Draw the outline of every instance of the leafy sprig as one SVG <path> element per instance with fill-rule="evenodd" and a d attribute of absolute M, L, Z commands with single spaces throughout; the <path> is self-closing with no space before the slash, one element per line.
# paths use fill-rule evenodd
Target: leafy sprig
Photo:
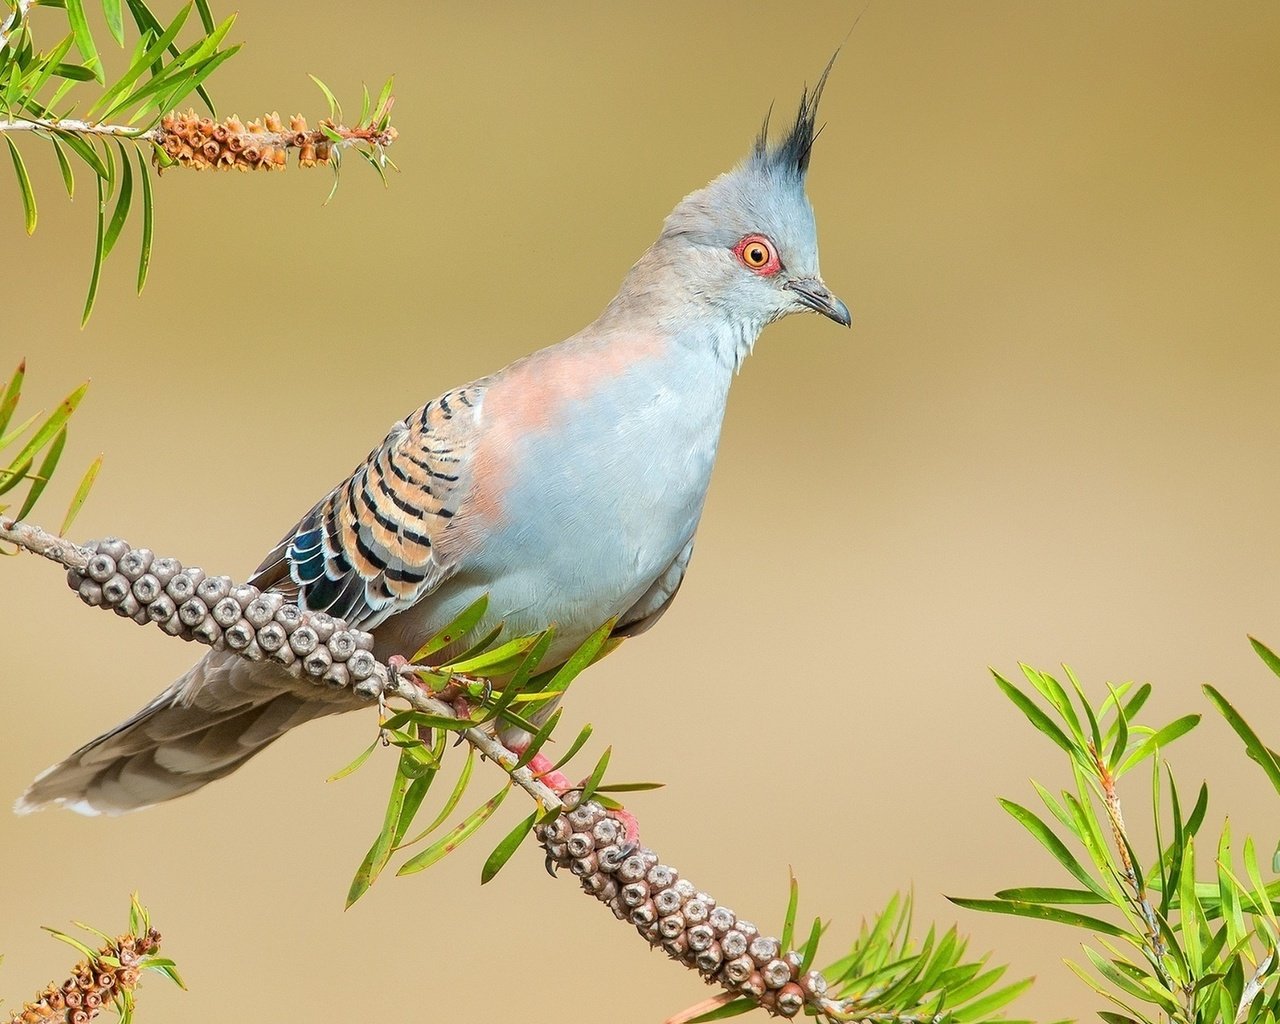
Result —
<path fill-rule="evenodd" d="M 332 778 L 341 778 L 363 765 L 380 741 L 399 750 L 398 762 L 380 831 L 353 878 L 346 904 L 351 906 L 369 889 L 395 853 L 416 847 L 436 833 L 453 815 L 474 780 L 475 748 L 469 747 L 462 771 L 433 822 L 411 836 L 410 832 L 441 767 L 449 734 L 473 728 L 519 728 L 532 735 L 529 744 L 508 771 L 523 768 L 550 740 L 560 717 L 554 706 L 581 672 L 615 648 L 617 641 L 609 639 L 615 623 L 607 622 L 589 636 L 563 664 L 551 670 L 539 671 L 556 635 L 556 628 L 503 640 L 501 626 L 478 639 L 447 663 L 433 667 L 425 661 L 447 648 L 467 641 L 487 611 L 488 598 L 484 595 L 423 644 L 410 662 L 411 670 L 425 688 L 460 709 L 457 718 L 406 709 L 381 720 L 374 743 Z M 456 823 L 452 829 L 405 860 L 397 874 L 413 874 L 437 863 L 476 833 L 497 810 L 511 788 L 511 781 Z M 547 811 L 541 808 L 520 822 L 492 851 L 482 871 L 482 883 L 493 879 Z M 608 757 L 607 751 L 577 792 L 579 799 L 609 800 L 599 794 Z M 585 728 L 559 766 L 580 749 L 591 731 Z M 500 690 L 491 685 L 495 677 L 504 681 Z M 634 789 L 655 784 L 630 784 Z"/>
<path fill-rule="evenodd" d="M 33 510 L 58 466 L 67 440 L 68 423 L 88 389 L 88 382 L 77 387 L 46 416 L 40 411 L 11 427 L 20 400 L 26 373 L 26 364 L 24 359 L 17 367 L 0 397 L 0 460 L 10 451 L 8 464 L 0 469 L 0 513 L 16 521 L 24 519 Z M 64 516 L 59 533 L 65 535 L 84 503 L 101 467 L 103 456 L 99 454 L 84 473 Z M 16 514 L 12 514 L 11 494 L 26 483 L 27 489 Z"/>
<path fill-rule="evenodd" d="M 1075 884 L 1004 889 L 992 899 L 953 899 L 962 907 L 1065 924 L 1093 933 L 1094 943 L 1082 946 L 1086 961 L 1067 965 L 1114 1008 L 1098 1014 L 1109 1024 L 1272 1024 L 1280 1017 L 1280 918 L 1280 879 L 1264 877 L 1252 837 L 1237 847 L 1226 820 L 1216 838 L 1201 836 L 1210 797 L 1205 783 L 1189 805 L 1162 756 L 1163 749 L 1195 728 L 1201 716 L 1191 713 L 1155 729 L 1138 718 L 1151 691 L 1150 684 L 1114 686 L 1097 705 L 1087 699 L 1079 680 L 1066 669 L 1069 688 L 1050 675 L 1022 665 L 1026 686 L 1018 686 L 996 673 L 996 683 L 1033 726 L 1067 754 L 1074 786 L 1055 793 L 1033 782 L 1048 817 L 1006 799 L 1001 805 L 1058 863 Z M 1140 850 L 1127 828 L 1121 806 L 1119 781 L 1142 770 L 1148 774 L 1154 848 Z M 1280 793 L 1278 758 L 1214 686 L 1204 687 L 1207 694 Z M 1273 671 L 1280 675 L 1280 659 L 1256 639 L 1253 647 Z"/>
<path fill-rule="evenodd" d="M 36 192 L 16 138 L 22 134 L 42 140 L 52 146 L 68 198 L 75 195 L 77 167 L 93 175 L 97 223 L 90 280 L 81 320 L 88 321 L 96 300 L 103 267 L 133 212 L 141 211 L 142 223 L 136 282 L 139 294 L 147 279 L 154 237 L 154 203 L 150 169 L 173 166 L 280 169 L 286 150 L 297 150 L 302 167 L 327 162 L 333 169 L 335 190 L 342 149 L 353 149 L 385 179 L 386 148 L 397 136 L 389 121 L 394 101 L 389 78 L 374 105 L 364 89 L 361 119 L 353 126 L 343 125 L 333 92 L 316 78 L 330 104 L 331 118 L 314 130 L 250 122 L 236 130 L 234 117 L 215 126 L 216 109 L 205 87 L 206 80 L 241 48 L 226 41 L 236 15 L 216 21 L 206 0 L 186 4 L 165 24 L 143 0 L 102 0 L 102 13 L 113 41 L 128 54 L 123 71 L 109 79 L 82 0 L 5 0 L 9 13 L 0 23 L 0 128 L 13 165 L 27 233 L 34 233 L 38 222 Z M 31 15 L 38 6 L 62 11 L 64 33 L 53 46 L 37 45 Z M 197 96 L 211 116 L 176 120 L 165 113 Z"/>

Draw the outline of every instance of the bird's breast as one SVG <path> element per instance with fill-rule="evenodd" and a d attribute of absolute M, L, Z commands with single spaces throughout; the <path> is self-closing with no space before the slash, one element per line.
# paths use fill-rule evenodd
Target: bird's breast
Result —
<path fill-rule="evenodd" d="M 495 614 L 537 629 L 551 621 L 582 637 L 610 616 L 623 613 L 669 567 L 692 537 L 700 517 L 717 448 L 727 386 L 699 362 L 655 339 L 643 339 L 629 347 L 532 359 L 516 367 L 485 393 L 468 512 L 457 525 L 479 533 L 466 560 L 467 572 L 487 581 Z"/>

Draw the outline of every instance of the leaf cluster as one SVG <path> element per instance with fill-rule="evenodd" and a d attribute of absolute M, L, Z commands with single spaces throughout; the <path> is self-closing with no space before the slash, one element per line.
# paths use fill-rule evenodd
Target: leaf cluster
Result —
<path fill-rule="evenodd" d="M 1006 966 L 989 966 L 988 957 L 970 958 L 967 952 L 967 940 L 953 927 L 941 934 L 931 925 L 922 941 L 913 934 L 913 898 L 896 893 L 870 923 L 864 923 L 850 951 L 821 971 L 831 984 L 827 995 L 831 1007 L 824 1015 L 828 1020 L 871 1021 L 942 1024 L 988 1024 L 1005 1019 L 1000 1012 L 1032 984 L 1031 978 L 1001 985 Z M 743 996 L 689 1020 L 689 1024 L 729 1018 L 758 1008 L 754 1000 Z M 783 949 L 793 948 L 799 888 L 793 876 L 780 942 Z M 816 918 L 804 943 L 797 947 L 803 958 L 802 973 L 814 966 L 825 925 Z"/>
<path fill-rule="evenodd" d="M 0 21 L 0 128 L 14 168 L 27 234 L 34 233 L 39 218 L 35 189 L 17 140 L 22 135 L 51 145 L 69 198 L 75 197 L 77 169 L 90 172 L 94 184 L 96 223 L 92 268 L 80 323 L 86 323 L 95 305 L 103 268 L 131 216 L 142 219 L 135 288 L 141 293 L 148 277 L 154 237 L 155 207 L 150 170 L 174 165 L 174 160 L 160 143 L 163 116 L 196 95 L 214 118 L 217 111 L 204 83 L 217 69 L 240 50 L 240 44 L 225 44 L 236 15 L 216 22 L 207 0 L 188 2 L 166 23 L 142 0 L 101 0 L 101 13 L 112 39 L 125 55 L 123 70 L 109 77 L 83 0 L 5 0 L 9 15 Z M 394 100 L 390 78 L 374 103 L 366 86 L 363 91 L 361 120 L 350 130 L 331 122 L 320 129 L 334 146 L 329 162 L 337 185 L 342 148 L 352 149 L 386 181 L 385 168 L 394 167 L 381 144 L 395 135 L 389 123 Z M 38 42 L 32 23 L 37 7 L 58 11 L 52 45 Z M 342 115 L 331 89 L 312 76 L 329 102 L 331 118 Z"/>
<path fill-rule="evenodd" d="M 164 157 L 147 136 L 166 111 L 196 92 L 212 112 L 214 108 L 203 82 L 240 48 L 222 44 L 236 16 L 216 24 L 206 0 L 196 0 L 199 28 L 187 25 L 194 5 L 185 5 L 165 26 L 143 0 L 103 0 L 102 12 L 112 39 L 122 49 L 128 45 L 127 34 L 135 35 L 124 70 L 109 81 L 82 0 L 13 0 L 6 45 L 0 49 L 0 112 L 7 120 L 0 123 L 14 166 L 22 200 L 27 234 L 33 233 L 38 222 L 35 192 L 15 137 L 19 129 L 52 145 L 69 199 L 75 195 L 75 166 L 92 174 L 95 191 L 96 228 L 93 263 L 81 322 L 87 322 L 96 300 L 103 264 L 114 248 L 132 211 L 139 210 L 142 220 L 136 287 L 141 292 L 148 276 L 154 228 L 154 202 L 146 156 Z M 30 17 L 36 7 L 60 9 L 65 17 L 65 34 L 47 50 L 37 44 Z M 110 121 L 119 122 L 104 130 L 99 126 Z M 70 60 L 74 48 L 79 60 Z"/>
<path fill-rule="evenodd" d="M 59 463 L 67 440 L 68 423 L 88 388 L 87 382 L 76 388 L 49 413 L 37 412 L 14 426 L 10 426 L 20 400 L 26 372 L 24 359 L 17 367 L 0 397 L 0 462 L 7 458 L 7 465 L 0 469 L 0 497 L 9 495 L 25 483 L 28 487 L 16 514 L 9 516 L 9 498 L 0 501 L 0 513 L 16 521 L 24 519 L 33 509 L 42 495 Z M 59 533 L 65 535 L 85 501 L 101 467 L 103 455 L 99 455 L 90 465 L 81 479 L 63 519 Z"/>
<path fill-rule="evenodd" d="M 1150 684 L 1113 686 L 1099 703 L 1090 702 L 1076 676 L 1066 669 L 1067 687 L 1050 675 L 1022 665 L 1022 687 L 995 673 L 996 684 L 1032 725 L 1067 755 L 1073 786 L 1056 792 L 1032 782 L 1046 814 L 1006 799 L 1000 804 L 1071 877 L 1068 886 L 1029 886 L 1002 890 L 992 899 L 953 899 L 957 904 L 973 909 L 1059 923 L 1092 932 L 1094 942 L 1083 946 L 1085 961 L 1067 965 L 1116 1008 L 1099 1013 L 1108 1024 L 1274 1024 L 1280 1016 L 1280 966 L 1275 955 L 1280 936 L 1280 880 L 1263 874 L 1253 839 L 1246 836 L 1237 853 L 1228 821 L 1215 836 L 1202 834 L 1210 798 L 1206 783 L 1189 803 L 1161 752 L 1199 724 L 1199 714 L 1188 714 L 1157 728 L 1139 719 L 1151 691 Z M 1155 847 L 1140 850 L 1126 825 L 1118 788 L 1122 778 L 1144 776 Z M 1214 687 L 1204 690 L 1280 793 L 1280 759 Z M 1253 643 L 1265 662 L 1280 675 L 1280 661 L 1263 644 Z"/>
<path fill-rule="evenodd" d="M 555 627 L 505 640 L 501 624 L 479 638 L 471 637 L 487 610 L 488 596 L 479 599 L 423 645 L 410 662 L 422 683 L 435 693 L 453 695 L 460 714 L 455 717 L 412 710 L 399 711 L 381 721 L 377 738 L 350 764 L 331 778 L 342 778 L 363 765 L 379 744 L 398 748 L 399 757 L 381 829 L 353 879 L 346 902 L 349 907 L 367 891 L 396 852 L 420 846 L 450 820 L 473 781 L 476 752 L 470 745 L 458 779 L 430 824 L 410 834 L 440 770 L 450 736 L 472 728 L 523 729 L 532 739 L 507 773 L 523 768 L 551 741 L 562 714 L 555 706 L 579 674 L 617 646 L 610 636 L 615 623 L 609 620 L 593 633 L 559 666 L 545 670 L 541 668 L 556 636 Z M 509 779 L 505 786 L 465 815 L 447 832 L 409 857 L 396 872 L 401 875 L 417 873 L 440 861 L 478 831 L 500 806 L 513 785 Z M 493 850 L 482 869 L 481 883 L 491 881 L 541 818 L 554 817 L 556 811 L 539 808 L 520 822 Z M 581 800 L 594 799 L 617 807 L 604 792 L 653 788 L 653 783 L 603 785 L 610 754 L 607 748 L 577 792 Z M 553 770 L 563 768 L 585 745 L 593 730 L 587 724 L 556 763 Z M 465 650 L 438 667 L 427 663 L 436 655 L 460 643 L 469 643 Z M 502 680 L 501 689 L 494 688 L 492 680 Z"/>

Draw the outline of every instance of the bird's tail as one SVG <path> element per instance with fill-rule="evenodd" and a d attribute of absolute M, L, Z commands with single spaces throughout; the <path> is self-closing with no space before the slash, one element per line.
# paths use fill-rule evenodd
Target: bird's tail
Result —
<path fill-rule="evenodd" d="M 230 773 L 295 725 L 352 706 L 326 699 L 325 687 L 294 690 L 300 683 L 271 663 L 251 663 L 227 652 L 214 652 L 124 723 L 82 747 L 65 760 L 42 773 L 15 805 L 16 813 L 27 813 L 55 803 L 86 815 L 125 813 L 184 795 Z"/>

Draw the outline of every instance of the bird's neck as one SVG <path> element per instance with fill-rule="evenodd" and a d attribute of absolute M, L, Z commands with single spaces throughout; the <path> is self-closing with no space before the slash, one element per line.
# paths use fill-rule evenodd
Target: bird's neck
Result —
<path fill-rule="evenodd" d="M 596 321 L 596 327 L 608 332 L 638 329 L 667 336 L 680 346 L 693 349 L 727 372 L 736 373 L 752 350 L 765 322 L 731 310 L 691 284 L 680 268 L 665 258 L 657 245 L 646 252 L 625 277 L 617 293 Z"/>

